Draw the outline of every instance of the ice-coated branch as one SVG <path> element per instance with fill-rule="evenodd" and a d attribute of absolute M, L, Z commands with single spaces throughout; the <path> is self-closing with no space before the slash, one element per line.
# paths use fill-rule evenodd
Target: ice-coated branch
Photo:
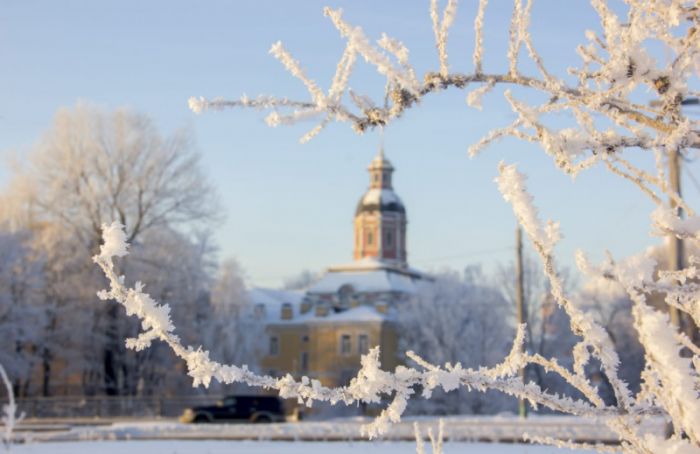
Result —
<path fill-rule="evenodd" d="M 3 366 L 0 363 L 0 377 L 6 390 L 8 397 L 8 403 L 3 405 L 1 421 L 2 421 L 4 427 L 2 437 L 4 448 L 9 451 L 10 447 L 13 442 L 13 433 L 18 424 L 21 422 L 24 417 L 24 413 L 17 415 L 17 406 L 14 397 L 13 387 Z"/>
<path fill-rule="evenodd" d="M 427 433 L 431 444 L 431 454 L 443 454 L 444 428 L 444 420 L 440 417 L 438 424 L 438 432 L 435 436 L 431 427 L 428 427 Z M 416 443 L 416 454 L 425 454 L 424 437 L 421 432 L 419 424 L 414 421 L 414 436 Z"/>
<path fill-rule="evenodd" d="M 560 239 L 559 224 L 549 221 L 543 226 L 525 185 L 525 176 L 517 170 L 515 165 L 506 165 L 502 162 L 499 166 L 499 175 L 496 180 L 504 199 L 512 205 L 515 215 L 523 229 L 533 243 L 538 254 L 543 264 L 544 273 L 551 285 L 551 293 L 559 305 L 569 315 L 572 331 L 583 338 L 587 345 L 594 349 L 603 368 L 608 374 L 609 380 L 614 390 L 619 403 L 623 409 L 629 408 L 631 404 L 629 390 L 624 382 L 618 378 L 619 358 L 606 331 L 587 314 L 579 310 L 564 293 L 562 284 L 554 263 L 553 254 L 553 248 Z M 585 394 L 591 391 L 584 386 L 581 390 Z M 575 377 L 571 376 L 568 380 L 572 385 L 579 380 L 570 381 Z M 562 377 L 567 379 L 566 374 Z"/>
<path fill-rule="evenodd" d="M 482 65 L 483 55 L 483 30 L 485 11 L 489 0 L 479 0 L 478 10 L 474 22 L 474 31 L 475 35 L 474 44 L 474 50 L 472 59 L 474 66 L 474 74 L 481 74 L 483 69 Z"/>
<path fill-rule="evenodd" d="M 483 68 L 483 24 L 488 0 L 480 0 L 474 23 L 474 72 L 470 74 L 450 73 L 447 58 L 447 33 L 456 16 L 457 1 L 448 0 L 440 18 L 437 0 L 430 0 L 430 15 L 438 53 L 439 67 L 435 72 L 426 72 L 422 83 L 418 82 L 414 71 L 408 60 L 408 49 L 384 35 L 377 43 L 398 61 L 400 68 L 396 67 L 388 56 L 372 45 L 360 27 L 352 26 L 343 20 L 341 11 L 326 8 L 325 12 L 347 43 L 346 50 L 338 64 L 343 80 L 350 76 L 351 65 L 346 65 L 348 55 L 359 54 L 383 76 L 392 90 L 392 104 L 383 109 L 350 113 L 352 109 L 342 106 L 342 100 L 332 96 L 324 96 L 321 90 L 304 75 L 296 61 L 282 51 L 280 42 L 273 47 L 273 52 L 293 74 L 304 82 L 311 94 L 311 101 L 295 103 L 313 111 L 326 110 L 335 121 L 350 121 L 356 132 L 383 125 L 401 116 L 404 110 L 414 106 L 422 97 L 449 87 L 464 88 L 473 83 L 514 84 L 546 93 L 573 109 L 585 109 L 602 115 L 613 124 L 636 129 L 637 134 L 649 129 L 654 134 L 678 136 L 676 142 L 687 147 L 700 147 L 697 121 L 686 123 L 687 128 L 678 128 L 683 122 L 677 113 L 682 97 L 690 92 L 684 81 L 691 75 L 700 50 L 694 27 L 683 36 L 667 32 L 669 26 L 680 31 L 689 25 L 698 25 L 698 18 L 689 0 L 674 0 L 668 7 L 660 8 L 651 2 L 631 2 L 626 24 L 601 1 L 592 1 L 604 31 L 602 38 L 592 31 L 587 33 L 589 44 L 578 47 L 583 62 L 581 69 L 571 68 L 570 72 L 580 75 L 580 84 L 573 86 L 553 77 L 533 45 L 529 30 L 533 0 L 515 0 L 509 30 L 508 73 L 485 75 Z M 675 58 L 669 71 L 660 69 L 645 46 L 654 41 L 660 41 Z M 628 100 L 629 91 L 643 84 L 659 96 L 660 110 Z M 523 45 L 539 72 L 540 78 L 523 76 L 518 68 L 520 50 Z M 262 107 L 262 104 L 228 103 L 218 100 L 203 102 L 195 100 L 190 105 L 196 112 L 205 108 L 238 107 Z M 592 135 L 607 133 L 613 143 L 618 131 L 601 129 L 587 132 Z M 266 107 L 274 109 L 290 102 L 280 100 Z M 624 147 L 635 147 L 640 145 L 620 144 Z M 296 120 L 292 115 L 287 123 L 292 123 Z M 640 140 L 646 148 L 648 140 Z"/>
<path fill-rule="evenodd" d="M 654 371 L 653 380 L 646 376 L 647 389 L 633 400 L 625 383 L 618 376 L 619 358 L 606 331 L 587 314 L 583 312 L 565 295 L 552 258 L 552 241 L 559 237 L 546 234 L 524 184 L 524 176 L 513 167 L 501 164 L 497 181 L 505 199 L 511 203 L 517 218 L 530 238 L 544 265 L 544 273 L 551 285 L 551 294 L 568 315 L 573 332 L 584 339 L 574 349 L 575 363 L 573 373 L 555 363 L 534 355 L 525 355 L 528 362 L 542 365 L 547 370 L 554 371 L 598 406 L 605 406 L 586 377 L 582 366 L 588 361 L 589 346 L 600 363 L 615 393 L 619 415 L 607 422 L 631 452 L 659 452 L 658 447 L 668 443 L 653 434 L 641 435 L 637 415 L 664 410 L 676 424 L 676 439 L 673 443 L 691 452 L 700 451 L 700 440 L 697 427 L 700 427 L 700 379 L 696 367 L 700 364 L 699 349 L 684 335 L 679 335 L 667 316 L 646 305 L 644 294 L 655 292 L 666 293 L 668 301 L 695 318 L 699 291 L 698 285 L 673 286 L 671 280 L 682 282 L 696 277 L 697 271 L 694 265 L 682 271 L 660 273 L 658 282 L 653 277 L 657 262 L 643 255 L 632 257 L 618 263 L 609 262 L 599 269 L 590 265 L 580 252 L 577 257 L 577 264 L 585 274 L 601 279 L 615 279 L 634 301 L 635 326 L 639 333 L 641 343 L 644 347 L 648 370 Z M 694 355 L 689 358 L 680 353 L 684 345 Z M 648 404 L 649 398 L 661 406 L 656 409 Z M 684 435 L 690 440 L 690 444 L 680 438 Z"/>
<path fill-rule="evenodd" d="M 515 165 L 507 165 L 502 162 L 499 165 L 499 175 L 496 179 L 499 189 L 505 200 L 510 203 L 519 222 L 528 236 L 537 244 L 540 245 L 545 254 L 550 255 L 555 245 L 560 239 L 559 224 L 552 221 L 547 221 L 546 226 L 542 225 L 537 210 L 534 205 L 532 196 L 528 193 L 525 183 L 526 178 L 524 174 L 520 173 Z"/>
<path fill-rule="evenodd" d="M 292 75 L 302 81 L 312 97 L 314 105 L 321 109 L 326 103 L 326 98 L 324 94 L 314 81 L 307 76 L 301 67 L 298 61 L 294 59 L 288 51 L 283 47 L 281 40 L 272 45 L 269 53 L 279 60 Z"/>
<path fill-rule="evenodd" d="M 439 19 L 438 8 L 438 0 L 431 0 L 430 5 L 430 15 L 433 26 L 433 30 L 439 57 L 440 75 L 446 78 L 449 74 L 447 48 L 447 41 L 448 31 L 454 21 L 457 8 L 457 0 L 448 0 L 443 12 L 442 19 Z"/>
<path fill-rule="evenodd" d="M 343 20 L 342 15 L 342 10 L 334 10 L 329 8 L 325 8 L 324 13 L 333 23 L 340 33 L 342 37 L 346 38 L 350 47 L 359 54 L 369 63 L 375 66 L 380 74 L 384 75 L 391 84 L 399 87 L 415 94 L 418 89 L 416 82 L 406 71 L 396 68 L 388 57 L 372 45 L 360 27 L 352 27 Z"/>

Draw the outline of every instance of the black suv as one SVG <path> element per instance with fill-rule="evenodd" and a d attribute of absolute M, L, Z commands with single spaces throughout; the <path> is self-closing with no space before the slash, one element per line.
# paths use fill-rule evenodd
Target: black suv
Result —
<path fill-rule="evenodd" d="M 181 421 L 187 423 L 203 423 L 223 421 L 235 421 L 261 423 L 280 422 L 285 421 L 285 416 L 281 400 L 277 397 L 273 396 L 254 396 L 235 395 L 226 397 L 213 406 L 201 406 L 186 409 L 180 418 Z"/>

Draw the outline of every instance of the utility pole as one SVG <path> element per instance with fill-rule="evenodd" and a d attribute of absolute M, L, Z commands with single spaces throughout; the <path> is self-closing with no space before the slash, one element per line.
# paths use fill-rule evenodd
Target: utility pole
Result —
<path fill-rule="evenodd" d="M 522 231 L 519 224 L 516 229 L 516 289 L 515 293 L 516 311 L 517 322 L 519 325 L 525 323 L 524 296 L 524 277 L 522 251 Z M 525 399 L 519 398 L 519 416 L 522 418 L 526 418 L 528 413 Z M 523 366 L 518 373 L 522 382 L 525 383 L 525 369 Z"/>
<path fill-rule="evenodd" d="M 681 196 L 680 159 L 680 154 L 678 148 L 674 147 L 668 151 L 669 169 L 669 184 L 671 192 Z M 669 270 L 676 271 L 683 269 L 684 263 L 683 257 L 684 255 L 683 240 L 673 235 L 669 239 Z M 680 312 L 675 306 L 669 306 L 669 313 L 672 323 L 683 332 L 683 325 Z M 675 202 L 672 197 L 670 200 L 670 206 L 678 217 L 682 217 L 682 209 Z"/>

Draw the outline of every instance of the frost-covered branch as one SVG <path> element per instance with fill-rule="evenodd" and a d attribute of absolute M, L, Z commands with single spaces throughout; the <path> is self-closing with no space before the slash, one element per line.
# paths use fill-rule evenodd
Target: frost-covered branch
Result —
<path fill-rule="evenodd" d="M 249 107 L 272 109 L 288 107 L 306 109 L 317 112 L 324 111 L 336 121 L 349 121 L 357 132 L 388 123 L 416 104 L 422 97 L 449 87 L 463 88 L 475 83 L 514 84 L 546 93 L 568 108 L 582 109 L 604 115 L 611 124 L 634 129 L 652 139 L 654 135 L 677 134 L 676 142 L 688 147 L 700 147 L 697 122 L 693 122 L 679 132 L 680 119 L 674 114 L 684 97 L 691 93 L 684 81 L 694 69 L 693 63 L 700 52 L 693 26 L 697 26 L 698 20 L 691 1 L 675 0 L 667 10 L 646 2 L 631 2 L 626 23 L 600 1 L 592 2 L 605 32 L 602 37 L 592 32 L 587 33 L 588 44 L 579 46 L 582 68 L 571 68 L 570 72 L 581 76 L 577 85 L 569 85 L 551 75 L 533 44 L 529 29 L 533 1 L 515 0 L 509 33 L 509 49 L 506 56 L 510 70 L 503 74 L 486 74 L 483 69 L 483 24 L 488 0 L 480 0 L 474 23 L 474 72 L 465 74 L 450 73 L 447 51 L 447 34 L 457 13 L 457 1 L 448 0 L 440 18 L 437 0 L 430 0 L 430 12 L 440 68 L 434 72 L 426 72 L 422 84 L 417 80 L 405 47 L 390 46 L 385 37 L 378 41 L 381 50 L 372 45 L 360 27 L 353 26 L 344 21 L 340 10 L 324 9 L 348 45 L 337 66 L 344 77 L 333 76 L 332 93 L 342 92 L 353 67 L 346 64 L 348 55 L 360 55 L 382 75 L 391 89 L 391 105 L 371 111 L 352 112 L 351 108 L 342 106 L 342 98 L 330 103 L 319 88 L 306 77 L 297 62 L 281 50 L 281 43 L 274 44 L 273 52 L 294 76 L 300 78 L 309 90 L 312 100 L 295 102 L 282 98 L 260 103 L 234 101 L 191 99 L 190 106 L 198 112 L 206 108 Z M 627 95 L 638 86 L 645 86 L 656 94 L 663 109 L 653 109 L 628 100 Z M 670 72 L 660 69 L 648 50 L 652 41 L 660 42 L 675 59 Z M 519 56 L 522 45 L 538 69 L 539 77 L 524 76 L 520 71 Z M 613 138 L 620 132 L 607 126 L 597 131 L 588 131 L 586 135 L 607 134 Z M 396 68 L 389 56 L 396 58 L 401 68 Z M 691 27 L 686 35 L 680 33 Z M 288 120 L 296 121 L 293 114 Z"/>
<path fill-rule="evenodd" d="M 565 294 L 552 257 L 553 246 L 559 238 L 558 225 L 550 222 L 544 228 L 524 184 L 525 178 L 514 166 L 507 166 L 501 163 L 497 180 L 504 198 L 512 204 L 516 216 L 533 243 L 543 263 L 544 273 L 550 282 L 552 295 L 569 316 L 572 331 L 584 339 L 574 350 L 574 372 L 563 369 L 554 361 L 534 356 L 530 360 L 558 374 L 598 406 L 604 406 L 585 376 L 583 366 L 589 359 L 589 348 L 599 361 L 615 393 L 619 415 L 608 423 L 621 439 L 640 452 L 657 452 L 652 446 L 662 442 L 650 433 L 641 438 L 639 423 L 634 415 L 655 411 L 643 400 L 633 400 L 626 383 L 619 378 L 618 369 L 620 361 L 607 332 L 586 313 L 582 312 Z M 673 274 L 661 274 L 659 282 L 652 278 L 656 263 L 651 259 L 643 256 L 631 258 L 618 264 L 608 264 L 605 270 L 594 270 L 580 253 L 577 260 L 580 269 L 590 275 L 607 273 L 608 277 L 617 281 L 636 303 L 634 308 L 635 324 L 646 352 L 647 367 L 654 371 L 660 386 L 649 387 L 652 400 L 667 412 L 677 425 L 677 436 L 686 435 L 694 445 L 700 447 L 700 439 L 697 432 L 700 425 L 700 378 L 695 367 L 700 357 L 687 358 L 681 355 L 682 344 L 678 340 L 676 330 L 665 315 L 646 305 L 644 294 L 662 290 L 673 296 L 673 288 L 666 283 L 670 277 L 680 280 L 696 277 L 695 267 Z M 680 302 L 677 306 L 693 316 L 695 307 Z M 690 293 L 687 287 L 679 292 Z M 697 299 L 697 290 L 691 295 Z M 678 444 L 685 444 L 679 437 Z"/>
<path fill-rule="evenodd" d="M 431 443 L 431 454 L 443 454 L 444 428 L 444 420 L 440 417 L 438 425 L 438 432 L 435 436 L 431 427 L 428 428 L 428 437 Z M 424 441 L 424 437 L 421 432 L 419 424 L 414 421 L 414 435 L 416 443 L 416 454 L 425 454 Z"/>
<path fill-rule="evenodd" d="M 10 447 L 13 442 L 13 432 L 16 427 L 24 417 L 24 413 L 17 415 L 17 406 L 14 397 L 13 387 L 3 366 L 0 364 L 0 377 L 6 390 L 8 397 L 8 403 L 3 405 L 2 417 L 0 419 L 2 421 L 4 428 L 2 439 L 5 449 L 9 451 Z"/>

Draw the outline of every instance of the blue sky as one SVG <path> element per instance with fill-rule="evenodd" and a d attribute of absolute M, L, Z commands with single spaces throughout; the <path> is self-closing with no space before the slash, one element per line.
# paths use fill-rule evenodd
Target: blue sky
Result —
<path fill-rule="evenodd" d="M 8 0 L 0 4 L 0 151 L 23 158 L 49 125 L 56 110 L 85 100 L 107 109 L 125 106 L 151 116 L 165 133 L 182 126 L 192 128 L 208 174 L 219 193 L 227 219 L 215 230 L 222 256 L 236 256 L 247 271 L 251 284 L 274 286 L 303 269 L 317 270 L 351 260 L 353 209 L 369 183 L 365 169 L 380 143 L 377 132 L 358 136 L 346 125 L 333 125 L 307 145 L 297 141 L 312 124 L 268 129 L 260 112 L 235 110 L 195 115 L 186 107 L 189 96 L 232 97 L 261 93 L 306 98 L 305 88 L 267 53 L 271 44 L 280 39 L 301 63 L 310 76 L 327 88 L 344 44 L 322 11 L 323 6 L 343 7 L 347 21 L 363 26 L 368 36 L 377 40 L 383 31 L 407 44 L 419 75 L 438 66 L 426 1 L 205 1 L 61 1 Z M 466 149 L 490 129 L 507 124 L 514 117 L 498 90 L 485 98 L 482 113 L 466 106 L 466 92 L 450 90 L 426 99 L 422 105 L 385 130 L 385 152 L 396 168 L 395 189 L 407 205 L 409 262 L 416 267 L 428 270 L 482 263 L 488 269 L 511 260 L 515 223 L 510 207 L 503 201 L 493 181 L 499 161 L 516 162 L 530 177 L 530 186 L 543 216 L 560 220 L 565 238 L 559 248 L 562 263 L 570 265 L 577 246 L 599 259 L 606 248 L 618 256 L 636 252 L 659 240 L 649 237 L 648 204 L 634 188 L 597 168 L 580 175 L 575 182 L 560 173 L 537 147 L 506 139 L 470 161 Z M 532 24 L 533 38 L 546 63 L 560 75 L 579 61 L 574 51 L 587 28 L 597 29 L 596 16 L 585 0 L 541 0 L 535 3 Z M 506 68 L 507 27 L 511 2 L 494 0 L 486 14 L 485 67 L 489 72 Z M 469 71 L 473 38 L 471 30 L 477 1 L 463 1 L 450 37 L 449 52 L 454 70 Z M 371 68 L 361 65 L 349 85 L 361 92 L 381 94 L 384 84 Z M 0 167 L 0 186 L 6 183 L 10 174 L 6 166 Z M 688 181 L 685 189 L 693 202 L 699 193 Z"/>

